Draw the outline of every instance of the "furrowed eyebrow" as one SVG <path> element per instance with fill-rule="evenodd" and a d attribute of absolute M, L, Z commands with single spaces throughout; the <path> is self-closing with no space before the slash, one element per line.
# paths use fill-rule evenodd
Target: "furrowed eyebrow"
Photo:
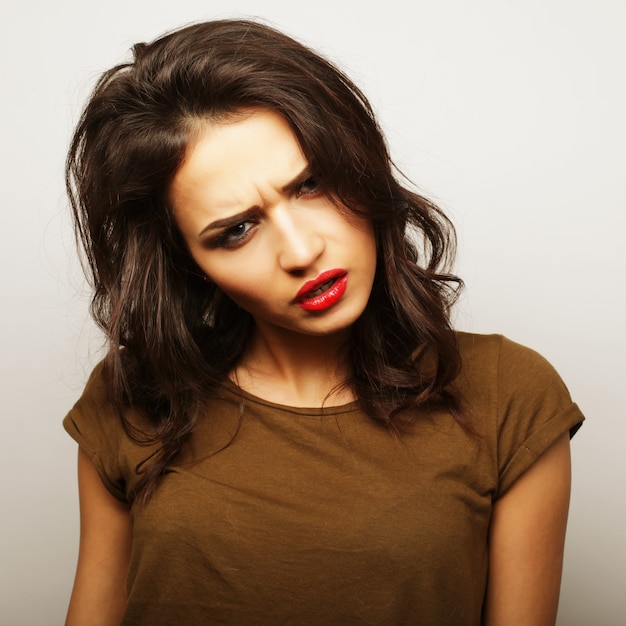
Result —
<path fill-rule="evenodd" d="M 259 207 L 254 206 L 240 213 L 221 219 L 214 221 L 209 224 L 199 233 L 199 238 L 211 231 L 226 229 L 230 227 L 236 226 L 241 223 L 244 222 L 257 214 L 259 210 Z"/>
<path fill-rule="evenodd" d="M 226 229 L 237 225 L 256 215 L 260 207 L 254 206 L 240 213 L 221 219 L 212 222 L 202 229 L 198 236 L 201 237 L 212 231 Z M 282 187 L 282 193 L 291 193 L 294 191 L 312 175 L 311 168 L 307 165 L 296 177 Z"/>
<path fill-rule="evenodd" d="M 293 179 L 281 188 L 283 192 L 292 192 L 298 188 L 303 183 L 312 176 L 312 171 L 308 165 Z"/>

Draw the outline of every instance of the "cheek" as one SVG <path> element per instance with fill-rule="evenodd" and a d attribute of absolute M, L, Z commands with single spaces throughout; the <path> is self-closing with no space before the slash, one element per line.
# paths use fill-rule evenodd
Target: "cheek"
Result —
<path fill-rule="evenodd" d="M 366 233 L 361 239 L 359 247 L 362 252 L 364 260 L 366 274 L 368 275 L 373 285 L 377 264 L 377 244 L 376 237 L 373 226 L 368 225 Z"/>
<path fill-rule="evenodd" d="M 243 268 L 231 268 L 233 271 L 217 271 L 211 272 L 210 268 L 206 268 L 206 273 L 210 280 L 216 284 L 218 288 L 228 296 L 241 307 L 250 312 L 254 309 L 264 304 L 272 290 L 268 278 L 268 272 L 255 271 L 249 267 Z"/>
<path fill-rule="evenodd" d="M 371 259 L 372 263 L 376 264 L 377 248 L 376 237 L 373 224 L 369 222 L 361 222 L 358 228 L 358 233 L 354 238 L 357 246 L 361 250 L 366 259 Z"/>
<path fill-rule="evenodd" d="M 231 251 L 221 251 L 197 246 L 189 251 L 203 274 L 223 292 L 241 307 L 249 311 L 255 307 L 261 306 L 263 301 L 272 291 L 271 279 L 272 273 L 271 268 L 264 255 L 259 254 L 258 246 L 246 246 L 242 249 Z"/>

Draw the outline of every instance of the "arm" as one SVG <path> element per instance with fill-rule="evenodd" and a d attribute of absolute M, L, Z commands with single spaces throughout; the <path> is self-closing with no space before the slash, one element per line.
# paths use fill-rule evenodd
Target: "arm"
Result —
<path fill-rule="evenodd" d="M 105 488 L 92 462 L 84 451 L 79 448 L 78 463 L 78 475 L 80 510 L 80 540 L 77 570 L 67 616 L 66 626 L 118 626 L 126 603 L 126 579 L 128 571 L 132 533 L 132 522 L 128 506 L 119 501 Z"/>
<path fill-rule="evenodd" d="M 565 434 L 550 447 L 511 487 L 494 505 L 489 542 L 489 576 L 483 626 L 551 626 L 555 624 L 558 605 L 571 478 L 569 435 Z"/>

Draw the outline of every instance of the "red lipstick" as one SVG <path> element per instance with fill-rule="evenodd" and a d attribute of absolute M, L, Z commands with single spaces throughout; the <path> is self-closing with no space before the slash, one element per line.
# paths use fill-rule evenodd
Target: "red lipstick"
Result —
<path fill-rule="evenodd" d="M 305 283 L 297 293 L 294 302 L 301 308 L 308 311 L 323 311 L 333 306 L 341 299 L 345 292 L 347 285 L 347 271 L 343 269 L 334 269 L 323 272 L 316 278 Z"/>

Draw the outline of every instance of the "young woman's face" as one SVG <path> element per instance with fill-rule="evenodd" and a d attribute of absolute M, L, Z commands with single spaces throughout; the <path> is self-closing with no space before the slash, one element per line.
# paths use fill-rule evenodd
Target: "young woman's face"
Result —
<path fill-rule="evenodd" d="M 370 295 L 376 267 L 376 247 L 372 223 L 346 210 L 339 210 L 319 188 L 293 133 L 283 118 L 270 110 L 255 110 L 248 115 L 231 122 L 208 125 L 189 148 L 184 161 L 172 181 L 170 195 L 175 220 L 197 265 L 228 296 L 252 315 L 260 331 L 288 331 L 322 336 L 345 330 L 362 314 Z"/>

